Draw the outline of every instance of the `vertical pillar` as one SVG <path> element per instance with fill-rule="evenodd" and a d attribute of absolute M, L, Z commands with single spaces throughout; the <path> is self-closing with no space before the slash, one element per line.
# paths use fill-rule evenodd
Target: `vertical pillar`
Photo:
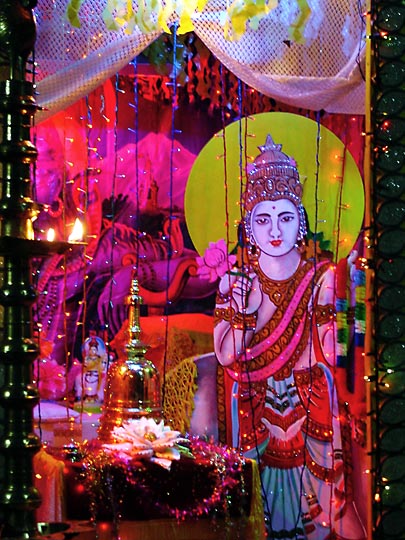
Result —
<path fill-rule="evenodd" d="M 37 535 L 35 511 L 40 504 L 40 497 L 34 487 L 33 458 L 41 443 L 33 431 L 33 408 L 38 401 L 38 393 L 32 382 L 32 364 L 38 353 L 37 347 L 32 338 L 31 308 L 36 296 L 31 284 L 30 258 L 33 254 L 31 247 L 33 239 L 32 221 L 36 213 L 35 205 L 31 197 L 30 169 L 38 154 L 30 141 L 30 128 L 35 110 L 34 91 L 32 83 L 26 80 L 26 63 L 35 41 L 35 25 L 32 10 L 37 0 L 1 0 L 0 5 L 0 104 L 1 126 L 0 161 L 1 167 L 0 190 L 0 255 L 2 262 L 2 280 L 0 290 L 0 303 L 3 321 L 0 348 L 0 475 L 0 508 L 1 538 L 12 539 L 32 538 Z"/>
<path fill-rule="evenodd" d="M 405 538 L 404 506 L 405 502 L 405 5 L 403 1 L 371 0 L 371 35 L 373 75 L 371 83 L 372 152 L 372 191 L 373 205 L 372 236 L 374 240 L 374 279 L 373 302 L 374 306 L 373 343 L 373 369 L 370 373 L 372 391 L 372 503 L 373 539 L 396 540 Z"/>

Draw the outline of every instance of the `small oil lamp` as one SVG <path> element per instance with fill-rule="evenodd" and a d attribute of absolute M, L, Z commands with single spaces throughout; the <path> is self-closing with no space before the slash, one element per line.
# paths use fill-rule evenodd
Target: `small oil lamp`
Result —
<path fill-rule="evenodd" d="M 140 305 L 142 300 L 139 294 L 138 280 L 134 277 L 131 282 L 131 289 L 128 297 L 129 311 L 128 321 L 129 331 L 129 338 L 125 348 L 124 358 L 120 358 L 109 367 L 108 371 L 101 418 L 98 430 L 98 439 L 104 443 L 113 441 L 112 432 L 115 426 L 120 427 L 123 423 L 146 416 L 154 418 L 159 421 L 162 417 L 161 394 L 159 373 L 153 363 L 144 357 L 148 347 L 140 339 L 141 330 L 140 325 Z"/>

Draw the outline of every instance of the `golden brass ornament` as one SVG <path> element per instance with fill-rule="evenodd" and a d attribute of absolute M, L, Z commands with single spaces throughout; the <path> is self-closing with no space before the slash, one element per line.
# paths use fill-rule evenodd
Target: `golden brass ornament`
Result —
<path fill-rule="evenodd" d="M 141 332 L 140 323 L 140 307 L 142 300 L 139 294 L 139 287 L 137 279 L 133 278 L 131 284 L 131 290 L 128 299 L 129 308 L 128 327 L 129 338 L 125 348 L 124 356 L 111 365 L 108 369 L 104 400 L 98 433 L 99 440 L 103 442 L 110 442 L 114 439 L 111 434 L 115 426 L 120 426 L 126 422 L 144 417 L 151 417 L 157 420 L 162 419 L 162 412 L 160 382 L 158 370 L 151 361 L 144 357 L 148 347 L 140 339 Z"/>

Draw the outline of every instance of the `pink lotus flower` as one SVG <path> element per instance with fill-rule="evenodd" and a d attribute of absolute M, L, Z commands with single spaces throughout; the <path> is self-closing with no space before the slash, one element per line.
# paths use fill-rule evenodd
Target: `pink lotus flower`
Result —
<path fill-rule="evenodd" d="M 197 273 L 202 277 L 208 279 L 209 282 L 213 282 L 224 275 L 236 263 L 236 255 L 229 255 L 228 253 L 227 246 L 224 239 L 221 239 L 216 242 L 210 242 L 208 248 L 207 248 L 203 257 L 198 257 L 196 261 L 199 267 Z"/>

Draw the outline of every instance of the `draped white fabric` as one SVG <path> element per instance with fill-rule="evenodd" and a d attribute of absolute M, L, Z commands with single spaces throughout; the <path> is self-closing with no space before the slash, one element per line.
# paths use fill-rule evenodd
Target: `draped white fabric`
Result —
<path fill-rule="evenodd" d="M 193 19 L 195 32 L 217 58 L 240 79 L 260 92 L 286 104 L 312 110 L 323 109 L 332 113 L 364 114 L 365 84 L 363 74 L 365 31 L 361 0 L 306 0 L 310 10 L 309 17 L 302 27 L 305 42 L 299 43 L 289 38 L 289 31 L 299 15 L 301 0 L 283 0 L 261 20 L 256 30 L 249 27 L 239 41 L 230 41 L 224 38 L 224 21 L 228 0 L 209 0 L 202 13 L 196 13 Z M 129 36 L 124 30 L 108 31 L 101 16 L 106 0 L 85 0 L 80 12 L 81 28 L 72 28 L 65 15 L 67 0 L 39 0 L 37 8 L 38 36 L 35 54 L 38 74 L 37 78 L 38 104 L 47 109 L 36 116 L 38 121 L 59 111 L 87 94 L 126 65 L 159 36 L 159 32 L 144 34 L 137 27 Z"/>

